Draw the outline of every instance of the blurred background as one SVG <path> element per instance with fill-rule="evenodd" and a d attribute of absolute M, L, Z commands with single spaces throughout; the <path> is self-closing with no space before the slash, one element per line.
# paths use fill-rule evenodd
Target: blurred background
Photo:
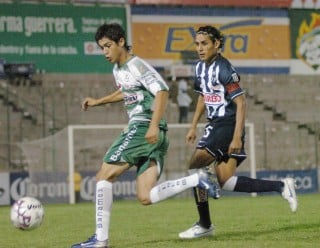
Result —
<path fill-rule="evenodd" d="M 94 175 L 108 146 L 120 131 L 119 127 L 127 123 L 127 117 L 122 104 L 114 104 L 82 112 L 80 108 L 82 100 L 88 96 L 99 98 L 115 89 L 111 63 L 106 62 L 94 39 L 96 28 L 103 23 L 117 22 L 125 28 L 133 53 L 145 59 L 161 73 L 170 86 L 170 102 L 166 117 L 171 126 L 171 146 L 164 178 L 170 178 L 186 173 L 187 162 L 194 148 L 186 146 L 184 140 L 189 125 L 179 123 L 178 83 L 182 78 L 186 81 L 189 96 L 192 100 L 186 122 L 191 122 L 197 96 L 193 91 L 194 64 L 197 60 L 193 39 L 197 27 L 213 24 L 225 34 L 225 45 L 222 52 L 236 68 L 241 76 L 241 86 L 245 89 L 248 103 L 247 122 L 254 126 L 253 136 L 247 135 L 246 145 L 249 157 L 240 168 L 240 173 L 249 173 L 253 160 L 258 177 L 273 179 L 289 175 L 296 177 L 300 193 L 318 192 L 319 185 L 320 93 L 320 0 L 222 0 L 72 0 L 4 1 L 0 3 L 0 190 L 0 205 L 8 204 L 22 195 L 33 195 L 46 202 L 63 201 L 69 197 L 70 149 L 68 127 L 75 125 L 85 125 L 83 129 L 75 129 L 73 142 L 74 158 L 73 169 L 80 174 L 79 200 L 92 200 Z M 119 184 L 119 198 L 133 196 L 132 184 Z M 112 125 L 102 128 L 92 125 Z M 32 178 L 38 171 L 42 176 Z M 133 182 L 126 177 L 122 182 Z M 252 141 L 255 149 L 250 148 Z"/>

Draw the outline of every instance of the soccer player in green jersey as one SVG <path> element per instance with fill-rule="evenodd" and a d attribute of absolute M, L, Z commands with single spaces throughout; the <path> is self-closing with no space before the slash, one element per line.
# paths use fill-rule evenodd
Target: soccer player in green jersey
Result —
<path fill-rule="evenodd" d="M 114 92 L 98 99 L 87 97 L 82 104 L 82 109 L 86 110 L 90 107 L 111 103 L 123 101 L 129 117 L 128 127 L 124 130 L 113 143 L 104 156 L 103 162 L 96 176 L 96 230 L 93 236 L 84 242 L 75 244 L 72 248 L 89 247 L 108 247 L 110 216 L 113 199 L 112 188 L 113 182 L 123 173 L 133 166 L 137 166 L 137 197 L 143 205 L 149 205 L 161 201 L 192 187 L 200 187 L 212 191 L 216 190 L 205 173 L 198 172 L 186 177 L 169 181 L 156 185 L 157 181 L 161 174 L 163 168 L 164 158 L 167 152 L 169 142 L 166 135 L 167 129 L 167 124 L 163 117 L 167 105 L 169 88 L 166 83 L 153 67 L 139 57 L 132 55 L 126 41 L 125 32 L 119 24 L 103 24 L 98 28 L 95 38 L 97 43 L 102 49 L 106 59 L 114 65 L 113 73 L 118 89 Z"/>

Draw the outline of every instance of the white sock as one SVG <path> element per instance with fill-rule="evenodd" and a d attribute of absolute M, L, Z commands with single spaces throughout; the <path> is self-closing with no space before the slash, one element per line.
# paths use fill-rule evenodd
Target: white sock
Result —
<path fill-rule="evenodd" d="M 191 175 L 195 173 L 199 172 L 199 169 L 188 169 L 188 174 Z"/>
<path fill-rule="evenodd" d="M 236 185 L 237 181 L 237 177 L 235 176 L 233 176 L 229 178 L 224 184 L 222 188 L 223 190 L 230 191 L 234 191 L 234 189 Z"/>
<path fill-rule="evenodd" d="M 156 203 L 160 201 L 164 200 L 177 194 L 189 188 L 197 186 L 199 182 L 199 177 L 197 173 L 176 180 L 172 180 L 166 181 L 152 188 L 150 192 L 150 199 L 152 203 Z"/>
<path fill-rule="evenodd" d="M 102 241 L 108 239 L 109 233 L 110 216 L 113 199 L 112 185 L 113 184 L 109 182 L 104 180 L 102 181 L 98 181 L 96 185 L 96 236 L 97 240 Z"/>

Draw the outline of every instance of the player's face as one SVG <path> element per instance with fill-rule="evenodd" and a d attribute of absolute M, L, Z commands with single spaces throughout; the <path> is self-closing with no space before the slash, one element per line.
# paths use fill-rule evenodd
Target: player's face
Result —
<path fill-rule="evenodd" d="M 196 50 L 201 61 L 203 61 L 207 63 L 209 63 L 214 59 L 218 52 L 220 43 L 217 39 L 213 42 L 210 38 L 208 34 L 197 34 L 195 38 L 195 40 Z"/>
<path fill-rule="evenodd" d="M 98 43 L 101 48 L 102 49 L 106 59 L 111 63 L 113 64 L 118 63 L 122 64 L 123 50 L 124 52 L 122 44 L 124 42 L 123 39 L 119 39 L 121 40 L 117 43 L 116 42 L 105 37 L 98 41 Z"/>

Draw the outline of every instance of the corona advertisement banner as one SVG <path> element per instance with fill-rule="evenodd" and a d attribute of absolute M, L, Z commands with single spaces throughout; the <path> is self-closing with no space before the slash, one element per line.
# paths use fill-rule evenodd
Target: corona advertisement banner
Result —
<path fill-rule="evenodd" d="M 293 9 L 295 10 L 290 10 L 291 32 L 292 61 L 291 70 L 291 74 L 320 74 L 320 10 L 315 10 Z"/>
<path fill-rule="evenodd" d="M 0 4 L 0 58 L 6 60 L 7 63 L 18 62 L 31 62 L 35 64 L 36 68 L 49 72 L 68 73 L 111 73 L 113 65 L 106 63 L 101 51 L 95 43 L 94 37 L 97 27 L 103 23 L 116 22 L 122 25 L 126 30 L 126 12 L 124 7 L 82 6 L 76 6 L 68 4 L 64 5 L 34 4 Z"/>
<path fill-rule="evenodd" d="M 4 172 L 0 174 L 0 206 L 5 205 L 10 205 L 15 201 L 22 197 L 27 196 L 35 197 L 43 203 L 67 203 L 69 199 L 68 183 L 66 181 L 67 175 L 61 174 L 61 178 L 56 178 L 55 182 L 48 181 L 40 182 L 34 182 L 30 180 L 27 172 Z M 307 169 L 303 170 L 286 170 L 268 171 L 270 170 L 257 171 L 257 178 L 269 180 L 279 180 L 286 177 L 291 177 L 295 179 L 297 192 L 299 194 L 306 194 L 318 192 L 318 169 Z M 136 176 L 135 171 L 129 171 L 122 175 L 113 185 L 113 195 L 115 201 L 128 199 L 132 200 L 136 198 Z M 95 177 L 96 171 L 80 171 L 82 179 L 80 183 L 80 195 L 76 202 L 92 202 L 95 198 L 95 188 L 96 182 Z M 249 195 L 246 193 L 232 192 L 224 191 L 223 196 L 236 195 Z M 245 176 L 250 176 L 248 172 L 239 172 L 238 175 Z M 159 179 L 161 183 L 166 178 L 164 177 Z M 46 178 L 55 178 L 54 174 Z M 276 194 L 274 193 L 260 193 L 263 194 Z"/>
<path fill-rule="evenodd" d="M 290 63 L 290 45 L 289 22 L 286 12 L 279 10 L 261 12 L 249 11 L 225 10 L 212 13 L 208 11 L 200 11 L 201 16 L 190 16 L 188 11 L 183 12 L 182 8 L 177 16 L 164 15 L 164 10 L 160 14 L 148 15 L 144 15 L 141 11 L 137 13 L 133 12 L 132 18 L 133 18 L 132 28 L 134 53 L 149 60 L 155 65 L 161 67 L 176 63 L 183 58 L 183 54 L 187 52 L 191 53 L 195 51 L 194 38 L 196 31 L 200 26 L 207 25 L 211 25 L 220 29 L 223 33 L 225 37 L 225 43 L 223 53 L 240 71 L 248 73 L 289 73 Z M 223 14 L 223 16 L 215 15 L 217 14 Z M 170 14 L 175 14 L 171 10 Z"/>

